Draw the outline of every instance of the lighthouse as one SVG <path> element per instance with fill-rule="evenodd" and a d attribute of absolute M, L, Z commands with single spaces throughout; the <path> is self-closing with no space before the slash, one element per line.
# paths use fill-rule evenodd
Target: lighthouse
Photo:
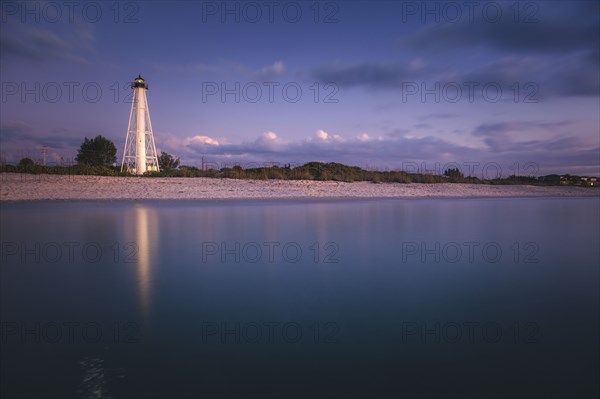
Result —
<path fill-rule="evenodd" d="M 130 85 L 133 90 L 133 99 L 126 138 L 121 168 L 121 172 L 126 171 L 139 175 L 143 174 L 147 171 L 159 171 L 159 167 L 157 155 L 150 118 L 146 94 L 148 86 L 142 77 L 139 74 Z"/>

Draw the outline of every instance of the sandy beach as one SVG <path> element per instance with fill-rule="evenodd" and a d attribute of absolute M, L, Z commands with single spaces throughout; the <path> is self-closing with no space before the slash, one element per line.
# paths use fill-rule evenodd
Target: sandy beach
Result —
<path fill-rule="evenodd" d="M 599 196 L 600 190 L 580 187 L 551 187 L 512 185 L 499 186 L 451 183 L 445 184 L 415 184 L 356 182 L 350 183 L 327 181 L 244 180 L 204 178 L 148 178 L 126 177 L 41 175 L 2 173 L 0 177 L 0 201 L 95 200 L 224 200 L 233 199 L 256 200 L 301 199 L 358 199 L 381 198 L 424 198 L 499 197 L 540 197 L 544 196 L 565 197 Z"/>

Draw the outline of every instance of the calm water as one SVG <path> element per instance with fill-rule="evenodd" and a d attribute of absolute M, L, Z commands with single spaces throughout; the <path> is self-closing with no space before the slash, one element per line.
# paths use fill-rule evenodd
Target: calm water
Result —
<path fill-rule="evenodd" d="M 456 397 L 597 397 L 599 384 L 599 198 L 583 199 L 488 199 L 299 203 L 93 202 L 1 204 L 1 397 L 144 397 Z"/>

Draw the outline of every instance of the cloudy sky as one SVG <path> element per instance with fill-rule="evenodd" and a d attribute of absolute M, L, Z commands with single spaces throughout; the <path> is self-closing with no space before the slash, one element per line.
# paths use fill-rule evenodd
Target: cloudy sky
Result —
<path fill-rule="evenodd" d="M 467 174 L 489 177 L 493 175 L 567 173 L 600 175 L 599 54 L 600 11 L 598 1 L 493 2 L 329 1 L 214 2 L 210 1 L 52 2 L 3 2 L 0 37 L 2 94 L 0 116 L 0 152 L 5 161 L 14 161 L 25 155 L 41 160 L 41 147 L 47 146 L 47 163 L 74 157 L 83 138 L 101 134 L 115 142 L 121 159 L 130 109 L 130 81 L 140 73 L 149 84 L 148 99 L 157 148 L 180 157 L 183 164 L 199 166 L 202 158 L 216 165 L 279 163 L 300 164 L 309 161 L 334 161 L 368 168 L 441 171 L 456 164 Z"/>

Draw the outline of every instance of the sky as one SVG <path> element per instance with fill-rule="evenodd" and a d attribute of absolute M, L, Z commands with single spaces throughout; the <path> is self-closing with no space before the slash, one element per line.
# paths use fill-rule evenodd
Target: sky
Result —
<path fill-rule="evenodd" d="M 25 155 L 50 165 L 74 159 L 82 139 L 103 135 L 115 143 L 120 165 L 131 105 L 131 82 L 139 73 L 149 85 L 147 96 L 157 149 L 178 156 L 184 165 L 232 166 L 297 165 L 311 161 L 338 162 L 370 169 L 439 173 L 456 166 L 466 175 L 485 177 L 563 173 L 600 176 L 600 3 L 596 1 L 264 1 L 55 1 L 1 2 L 0 51 L 1 94 L 0 123 L 0 155 L 4 162 L 16 162 Z"/>

